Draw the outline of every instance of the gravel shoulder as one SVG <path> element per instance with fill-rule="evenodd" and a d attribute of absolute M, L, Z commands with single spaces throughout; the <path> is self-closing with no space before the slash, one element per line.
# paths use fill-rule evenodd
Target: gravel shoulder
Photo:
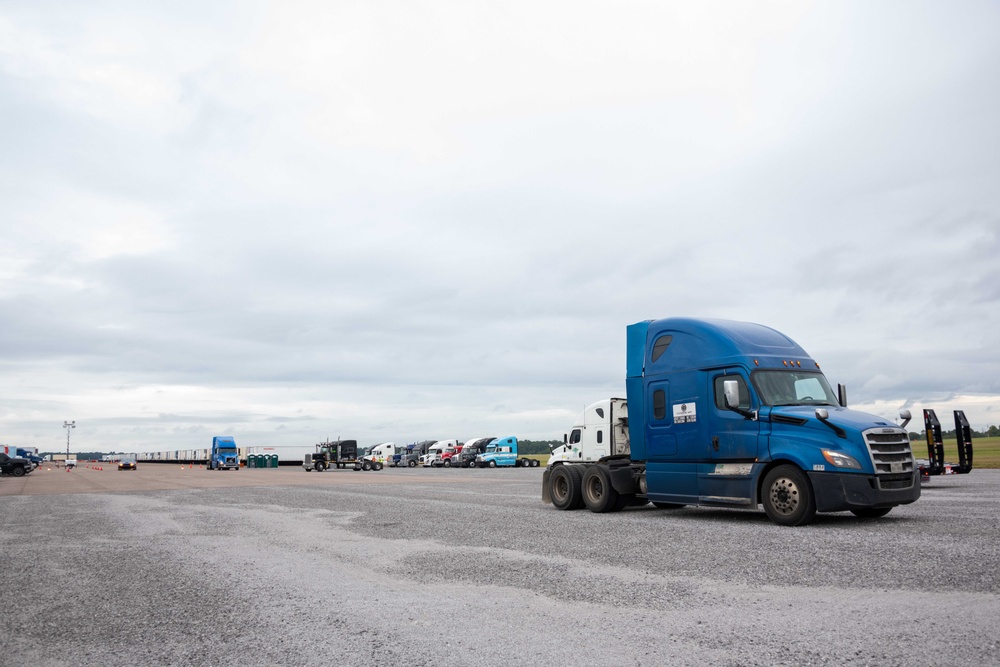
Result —
<path fill-rule="evenodd" d="M 6 586 L 0 597 L 0 664 L 50 666 L 75 665 L 535 665 L 545 662 L 562 665 L 1000 665 L 1000 471 L 984 470 L 925 483 L 921 500 L 877 520 L 860 520 L 849 514 L 820 515 L 813 525 L 791 529 L 771 525 L 761 513 L 688 508 L 676 512 L 637 507 L 613 515 L 557 511 L 540 501 L 541 469 L 408 471 L 311 475 L 298 470 L 294 484 L 226 486 L 164 490 L 110 491 L 110 482 L 90 493 L 3 494 L 0 545 L 10 571 L 26 572 L 24 586 Z"/>

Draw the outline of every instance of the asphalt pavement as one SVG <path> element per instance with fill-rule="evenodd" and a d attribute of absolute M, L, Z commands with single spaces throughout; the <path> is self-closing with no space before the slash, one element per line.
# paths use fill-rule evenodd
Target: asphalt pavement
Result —
<path fill-rule="evenodd" d="M 0 552 L 7 569 L 0 592 L 0 665 L 384 666 L 603 665 L 1000 665 L 1000 470 L 934 478 L 914 505 L 896 508 L 885 518 L 865 521 L 847 513 L 820 515 L 809 527 L 787 528 L 772 525 L 760 511 L 630 508 L 620 513 L 560 512 L 540 502 L 541 469 L 333 471 L 315 474 L 293 469 L 221 472 L 149 464 L 137 470 L 37 471 L 24 478 L 0 478 Z"/>

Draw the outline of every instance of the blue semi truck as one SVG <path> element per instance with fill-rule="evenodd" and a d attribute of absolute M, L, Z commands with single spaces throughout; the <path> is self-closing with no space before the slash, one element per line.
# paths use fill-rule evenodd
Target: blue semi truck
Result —
<path fill-rule="evenodd" d="M 674 318 L 639 322 L 627 327 L 626 398 L 605 400 L 587 408 L 563 446 L 556 449 L 543 476 L 542 499 L 563 510 L 586 507 L 595 512 L 617 511 L 634 504 L 671 509 L 692 505 L 755 509 L 759 504 L 774 523 L 796 526 L 810 523 L 817 512 L 850 511 L 860 517 L 882 517 L 895 506 L 914 502 L 920 497 L 920 478 L 905 427 L 910 418 L 908 411 L 900 412 L 901 425 L 847 407 L 843 384 L 835 394 L 819 366 L 800 346 L 779 331 L 757 324 L 720 320 Z"/>
<path fill-rule="evenodd" d="M 212 470 L 240 469 L 240 462 L 239 453 L 233 437 L 229 436 L 214 436 L 212 442 L 212 446 L 209 457 L 208 468 Z"/>
<path fill-rule="evenodd" d="M 517 437 L 512 436 L 493 439 L 487 446 L 483 453 L 476 456 L 475 462 L 476 466 L 481 468 L 510 467 L 536 467 L 540 464 L 538 460 L 525 457 L 519 457 Z"/>

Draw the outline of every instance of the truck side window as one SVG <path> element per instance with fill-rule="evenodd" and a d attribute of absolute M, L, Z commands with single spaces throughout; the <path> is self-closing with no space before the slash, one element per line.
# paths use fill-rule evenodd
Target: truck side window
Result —
<path fill-rule="evenodd" d="M 721 410 L 727 410 L 726 406 L 723 385 L 724 381 L 729 380 L 736 380 L 739 388 L 739 407 L 744 410 L 750 410 L 750 395 L 745 381 L 743 377 L 739 375 L 722 375 L 715 378 L 714 383 L 714 394 L 716 407 Z"/>
<path fill-rule="evenodd" d="M 603 442 L 603 432 L 602 430 L 598 430 L 596 440 L 599 445 Z"/>
<path fill-rule="evenodd" d="M 581 430 L 575 428 L 571 433 L 569 440 L 569 444 L 575 444 L 580 442 L 581 438 Z"/>
<path fill-rule="evenodd" d="M 672 335 L 665 335 L 659 337 L 654 343 L 651 353 L 651 361 L 653 362 L 657 361 L 668 348 L 672 341 Z"/>
<path fill-rule="evenodd" d="M 659 420 L 665 419 L 666 415 L 666 404 L 665 391 L 661 389 L 653 391 L 653 415 L 654 419 Z"/>

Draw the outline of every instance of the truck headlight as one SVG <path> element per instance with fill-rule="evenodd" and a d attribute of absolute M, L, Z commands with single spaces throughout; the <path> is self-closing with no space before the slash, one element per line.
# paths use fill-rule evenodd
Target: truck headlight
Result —
<path fill-rule="evenodd" d="M 822 453 L 827 462 L 836 467 L 854 469 L 861 469 L 860 463 L 852 457 L 838 451 L 827 450 L 823 449 Z"/>

